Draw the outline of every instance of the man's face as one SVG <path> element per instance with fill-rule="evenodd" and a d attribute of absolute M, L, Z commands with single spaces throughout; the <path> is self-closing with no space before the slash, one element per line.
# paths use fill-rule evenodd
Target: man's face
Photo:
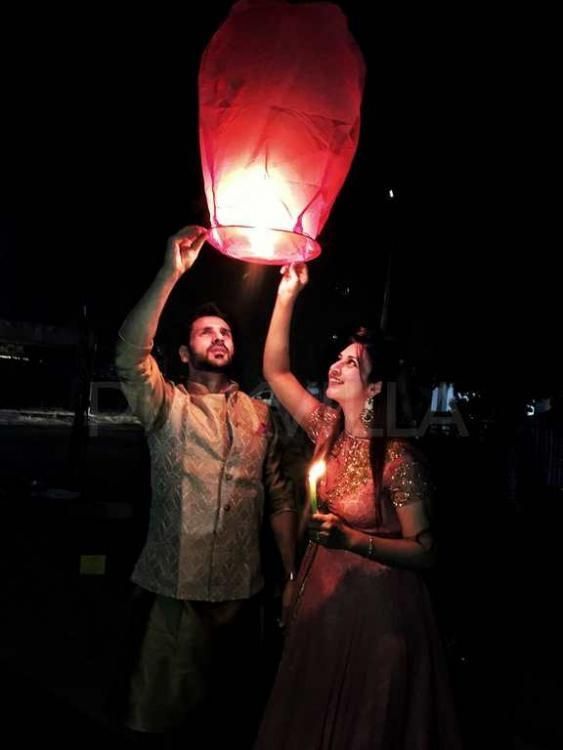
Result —
<path fill-rule="evenodd" d="M 215 372 L 222 371 L 230 365 L 234 354 L 234 344 L 230 327 L 222 318 L 214 316 L 206 316 L 196 319 L 192 324 L 189 342 L 187 348 L 181 347 L 180 353 L 183 360 L 182 349 L 187 353 L 187 360 L 192 368 L 199 370 Z"/>

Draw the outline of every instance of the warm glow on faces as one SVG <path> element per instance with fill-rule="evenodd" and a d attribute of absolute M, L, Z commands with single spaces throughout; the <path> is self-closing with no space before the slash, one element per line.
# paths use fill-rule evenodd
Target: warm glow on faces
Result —
<path fill-rule="evenodd" d="M 357 400 L 363 402 L 369 394 L 368 376 L 372 366 L 364 346 L 358 343 L 352 343 L 341 352 L 337 360 L 329 369 L 326 395 L 339 403 Z"/>
<path fill-rule="evenodd" d="M 218 368 L 227 366 L 231 361 L 234 354 L 234 344 L 230 327 L 222 318 L 214 316 L 205 316 L 195 320 L 191 328 L 190 341 L 190 364 L 197 367 L 204 363 L 210 364 Z"/>

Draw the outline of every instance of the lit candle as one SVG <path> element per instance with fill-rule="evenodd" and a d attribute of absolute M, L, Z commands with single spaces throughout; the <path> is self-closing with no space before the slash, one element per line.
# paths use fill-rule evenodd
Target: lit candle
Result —
<path fill-rule="evenodd" d="M 318 481 L 324 474 L 326 470 L 326 465 L 324 460 L 319 460 L 310 467 L 308 475 L 309 500 L 312 514 L 317 513 L 318 508 L 317 499 L 317 485 Z"/>

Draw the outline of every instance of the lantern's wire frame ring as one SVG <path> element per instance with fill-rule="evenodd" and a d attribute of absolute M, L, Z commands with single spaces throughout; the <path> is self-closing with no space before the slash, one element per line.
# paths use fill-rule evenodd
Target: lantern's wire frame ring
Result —
<path fill-rule="evenodd" d="M 308 253 L 296 252 L 291 257 L 277 258 L 263 258 L 252 255 L 232 255 L 223 249 L 223 245 L 220 239 L 214 236 L 214 232 L 218 234 L 225 230 L 257 231 L 257 228 L 249 225 L 217 225 L 210 228 L 207 237 L 207 241 L 216 249 L 229 257 L 248 262 L 266 265 L 286 265 L 293 262 L 302 262 L 306 263 L 317 258 L 321 253 L 321 246 L 315 239 L 304 233 L 300 233 L 274 228 L 267 228 L 267 232 L 283 234 L 297 239 L 297 244 L 304 244 L 312 249 Z"/>

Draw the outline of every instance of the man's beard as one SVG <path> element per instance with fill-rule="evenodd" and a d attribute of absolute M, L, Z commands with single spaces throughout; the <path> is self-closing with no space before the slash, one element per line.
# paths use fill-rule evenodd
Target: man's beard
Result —
<path fill-rule="evenodd" d="M 196 354 L 188 347 L 190 354 L 190 366 L 202 372 L 219 373 L 227 373 L 231 366 L 232 358 L 229 354 L 228 350 L 225 349 L 225 361 L 222 363 L 216 363 L 210 360 L 206 357 L 202 357 Z"/>

